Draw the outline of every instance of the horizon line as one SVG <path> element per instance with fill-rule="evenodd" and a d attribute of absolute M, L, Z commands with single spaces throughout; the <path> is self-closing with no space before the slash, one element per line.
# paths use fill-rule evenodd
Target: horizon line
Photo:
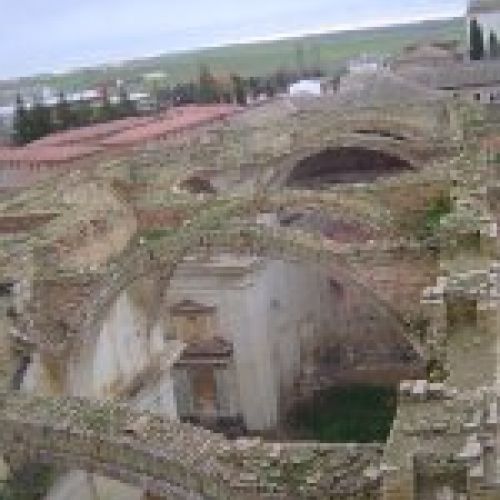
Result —
<path fill-rule="evenodd" d="M 374 23 L 346 24 L 322 26 L 314 28 L 273 34 L 264 36 L 246 37 L 241 39 L 222 41 L 211 44 L 182 49 L 176 49 L 169 51 L 156 52 L 138 56 L 119 58 L 89 65 L 76 65 L 65 69 L 37 72 L 27 75 L 0 78 L 0 82 L 13 82 L 25 79 L 32 79 L 50 76 L 67 76 L 80 71 L 96 70 L 107 67 L 118 67 L 134 61 L 144 61 L 165 56 L 217 49 L 227 48 L 240 45 L 253 45 L 261 43 L 269 43 L 330 34 L 351 32 L 408 25 L 423 22 L 459 19 L 465 17 L 454 12 L 446 12 L 441 14 L 416 17 L 390 18 Z"/>

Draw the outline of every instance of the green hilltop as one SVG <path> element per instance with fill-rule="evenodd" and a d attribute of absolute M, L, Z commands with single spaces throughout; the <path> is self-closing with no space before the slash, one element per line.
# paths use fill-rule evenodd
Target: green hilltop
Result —
<path fill-rule="evenodd" d="M 461 17 L 447 20 L 428 21 L 417 23 L 380 28 L 305 36 L 300 38 L 286 39 L 276 41 L 231 45 L 220 47 L 168 54 L 156 57 L 128 61 L 118 64 L 81 69 L 63 74 L 50 74 L 0 82 L 0 91 L 4 94 L 10 90 L 27 88 L 45 85 L 68 91 L 94 86 L 104 82 L 120 79 L 132 83 L 141 81 L 144 74 L 162 72 L 167 73 L 169 83 L 174 84 L 198 78 L 200 64 L 207 64 L 215 74 L 226 74 L 234 72 L 246 77 L 270 74 L 280 68 L 296 68 L 300 57 L 305 65 L 319 65 L 328 72 L 334 72 L 348 59 L 361 53 L 380 54 L 397 54 L 407 45 L 424 40 L 458 40 L 463 42 L 465 35 L 465 22 Z"/>

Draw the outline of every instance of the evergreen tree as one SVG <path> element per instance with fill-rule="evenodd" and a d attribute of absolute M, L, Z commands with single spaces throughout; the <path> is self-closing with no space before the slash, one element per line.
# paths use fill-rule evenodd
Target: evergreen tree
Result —
<path fill-rule="evenodd" d="M 240 105 L 247 105 L 247 94 L 244 81 L 238 74 L 231 74 L 231 78 L 233 89 L 233 94 L 236 102 Z"/>
<path fill-rule="evenodd" d="M 22 96 L 18 93 L 16 100 L 16 107 L 14 116 L 13 129 L 13 140 L 16 145 L 23 145 L 30 141 L 31 134 L 31 130 L 29 119 L 29 113 L 24 103 Z"/>
<path fill-rule="evenodd" d="M 66 98 L 63 92 L 60 92 L 58 102 L 56 108 L 56 121 L 55 128 L 62 130 L 66 130 L 70 128 L 75 125 L 75 122 L 71 107 Z"/>
<path fill-rule="evenodd" d="M 484 55 L 484 43 L 483 32 L 477 20 L 473 18 L 470 23 L 470 60 L 479 60 L 483 59 Z"/>
<path fill-rule="evenodd" d="M 174 97 L 174 90 L 168 85 L 167 85 L 158 89 L 157 94 L 158 101 L 160 105 L 160 107 L 165 107 L 165 106 L 169 107 L 173 105 Z"/>
<path fill-rule="evenodd" d="M 130 99 L 129 93 L 127 91 L 124 87 L 121 87 L 119 94 L 118 115 L 121 117 L 128 117 L 132 116 L 136 114 L 136 109 L 134 103 Z"/>
<path fill-rule="evenodd" d="M 490 57 L 492 59 L 497 59 L 499 56 L 499 48 L 498 39 L 496 34 L 493 30 L 492 32 L 491 30 L 489 39 Z"/>
<path fill-rule="evenodd" d="M 250 91 L 252 98 L 255 99 L 257 98 L 259 91 L 259 81 L 257 77 L 253 76 L 252 76 L 248 78 L 248 87 Z"/>
<path fill-rule="evenodd" d="M 53 131 L 52 119 L 51 112 L 49 107 L 44 105 L 40 100 L 36 100 L 33 107 L 30 112 L 31 118 L 31 135 L 30 140 L 35 140 L 43 137 L 49 134 Z"/>
<path fill-rule="evenodd" d="M 77 104 L 73 118 L 73 124 L 78 127 L 85 126 L 90 124 L 98 120 L 99 116 L 95 116 L 94 109 L 88 101 L 83 101 Z"/>
<path fill-rule="evenodd" d="M 286 69 L 280 69 L 275 73 L 274 78 L 275 83 L 276 87 L 276 90 L 281 91 L 286 91 L 289 83 L 290 83 L 291 79 L 292 79 L 288 73 Z"/>
<path fill-rule="evenodd" d="M 101 102 L 101 106 L 99 110 L 96 114 L 95 118 L 97 122 L 106 122 L 116 118 L 116 111 L 112 105 L 109 94 L 108 87 L 104 85 L 101 90 L 102 99 Z"/>
<path fill-rule="evenodd" d="M 219 94 L 217 84 L 209 69 L 205 64 L 200 67 L 199 84 L 199 103 L 214 103 L 219 101 Z"/>
<path fill-rule="evenodd" d="M 274 84 L 273 86 L 273 83 L 270 78 L 266 80 L 264 84 L 264 91 L 266 95 L 270 98 L 274 97 L 276 93 L 276 88 Z"/>

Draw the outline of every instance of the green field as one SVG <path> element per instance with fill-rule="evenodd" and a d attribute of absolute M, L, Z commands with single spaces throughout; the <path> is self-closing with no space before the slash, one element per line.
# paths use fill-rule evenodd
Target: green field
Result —
<path fill-rule="evenodd" d="M 62 75 L 43 75 L 0 83 L 0 104 L 5 96 L 21 88 L 29 89 L 41 85 L 46 85 L 67 91 L 90 87 L 103 82 L 112 81 L 118 78 L 130 83 L 139 82 L 144 74 L 159 71 L 167 73 L 170 85 L 197 78 L 200 64 L 208 64 L 214 74 L 224 74 L 236 72 L 243 76 L 264 75 L 275 71 L 280 68 L 297 68 L 298 46 L 303 53 L 304 65 L 319 65 L 329 73 L 335 72 L 348 59 L 362 53 L 379 54 L 397 54 L 406 45 L 425 40 L 448 40 L 453 39 L 463 41 L 465 34 L 465 26 L 464 19 L 457 19 L 433 21 L 383 28 L 308 36 L 301 38 L 259 43 L 236 45 L 172 54 L 151 58 L 126 62 L 120 65 L 99 67 L 79 70 Z"/>

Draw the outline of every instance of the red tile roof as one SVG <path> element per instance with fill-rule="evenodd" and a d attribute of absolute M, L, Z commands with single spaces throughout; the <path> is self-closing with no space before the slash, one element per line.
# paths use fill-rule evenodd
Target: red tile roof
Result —
<path fill-rule="evenodd" d="M 94 125 L 79 128 L 51 134 L 29 144 L 27 147 L 52 146 L 61 146 L 85 142 L 96 142 L 111 135 L 136 127 L 140 127 L 155 120 L 150 117 L 132 117 Z"/>
<path fill-rule="evenodd" d="M 22 148 L 0 148 L 0 162 L 49 163 L 68 162 L 81 159 L 102 151 L 107 147 L 137 145 L 147 141 L 161 138 L 171 133 L 190 130 L 211 121 L 225 118 L 243 109 L 234 105 L 220 104 L 218 105 L 193 105 L 172 109 L 156 117 L 136 117 L 123 119 L 53 134 L 31 143 Z"/>
<path fill-rule="evenodd" d="M 41 147 L 7 148 L 0 148 L 0 162 L 12 162 L 53 163 L 73 161 L 84 158 L 102 151 L 102 148 L 95 146 L 59 146 L 55 147 Z"/>
<path fill-rule="evenodd" d="M 206 106 L 188 106 L 172 109 L 160 118 L 141 127 L 135 127 L 112 136 L 102 141 L 103 146 L 118 146 L 135 145 L 150 140 L 159 139 L 170 134 L 178 132 L 186 131 L 218 119 L 222 119 L 239 111 L 241 108 L 231 105 L 208 105 Z"/>

